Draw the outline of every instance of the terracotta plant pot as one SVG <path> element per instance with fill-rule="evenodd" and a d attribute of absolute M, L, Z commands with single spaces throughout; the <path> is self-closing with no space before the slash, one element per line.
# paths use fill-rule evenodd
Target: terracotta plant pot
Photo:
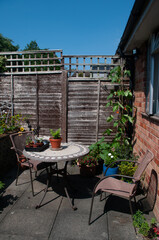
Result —
<path fill-rule="evenodd" d="M 37 144 L 38 147 L 41 147 L 45 144 L 42 142 L 38 143 Z"/>
<path fill-rule="evenodd" d="M 49 138 L 52 148 L 56 149 L 59 148 L 60 148 L 61 144 L 62 138 L 58 139 L 53 139 L 55 138 L 50 137 L 50 140 Z"/>

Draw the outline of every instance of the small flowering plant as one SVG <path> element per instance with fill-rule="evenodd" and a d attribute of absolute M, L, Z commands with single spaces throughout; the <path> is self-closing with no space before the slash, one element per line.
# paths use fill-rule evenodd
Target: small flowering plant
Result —
<path fill-rule="evenodd" d="M 116 161 L 116 156 L 115 152 L 111 151 L 104 150 L 106 151 L 102 151 L 104 152 L 100 155 L 103 160 L 104 160 L 104 164 L 107 166 L 111 164 L 112 162 Z M 112 167 L 115 167 L 116 165 L 117 164 L 112 164 L 111 168 Z"/>
<path fill-rule="evenodd" d="M 158 240 L 159 238 L 159 227 L 154 227 L 153 229 L 155 237 L 158 237 L 156 239 Z"/>
<path fill-rule="evenodd" d="M 78 161 L 79 166 L 86 166 L 89 167 L 87 166 L 92 167 L 97 165 L 97 163 L 98 163 L 96 158 L 95 157 L 88 154 L 89 155 L 87 155 L 80 159 Z"/>
<path fill-rule="evenodd" d="M 157 240 L 159 239 L 159 227 L 157 225 L 156 219 L 154 218 L 152 218 L 150 223 L 150 225 L 147 221 L 145 217 L 141 211 L 139 209 L 133 216 L 133 223 L 134 227 L 138 229 L 138 233 L 142 234 L 144 237 L 144 239 L 148 239 Z"/>
<path fill-rule="evenodd" d="M 10 132 L 16 131 L 20 131 L 20 132 L 24 131 L 24 128 L 20 125 L 25 121 L 25 117 L 21 117 L 23 116 L 20 114 L 19 114 L 12 116 L 11 115 L 9 112 L 3 111 L 2 112 L 0 118 L 0 135 L 3 134 Z"/>

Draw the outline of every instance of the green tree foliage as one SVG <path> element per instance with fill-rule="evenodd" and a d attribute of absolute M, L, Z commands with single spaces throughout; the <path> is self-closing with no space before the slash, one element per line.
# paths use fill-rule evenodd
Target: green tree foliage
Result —
<path fill-rule="evenodd" d="M 40 50 L 40 48 L 37 43 L 36 41 L 31 41 L 29 44 L 28 43 L 24 49 L 24 51 L 35 50 Z"/>
<path fill-rule="evenodd" d="M 35 41 L 30 41 L 30 43 L 29 43 L 25 46 L 24 51 L 30 51 L 37 50 L 41 50 L 39 46 L 38 47 L 38 43 L 34 40 Z M 29 65 L 29 61 L 25 60 L 27 61 L 24 61 L 24 65 Z M 39 54 L 38 52 L 36 55 L 37 58 L 40 58 L 41 56 L 40 52 Z M 31 65 L 35 65 L 35 61 L 31 61 Z M 40 61 L 36 61 L 36 64 L 40 65 L 41 63 Z M 27 58 L 30 56 L 28 55 L 24 55 L 25 58 Z M 33 68 L 31 68 L 32 71 L 36 71 L 35 70 L 34 66 Z M 29 68 L 25 68 L 25 71 L 29 71 Z M 41 68 L 37 68 L 38 71 L 41 71 Z M 32 53 L 31 58 L 34 58 L 34 54 L 33 55 Z"/>
<path fill-rule="evenodd" d="M 5 66 L 6 64 L 6 58 L 4 56 L 0 56 L 0 73 L 5 72 L 7 70 Z"/>
<path fill-rule="evenodd" d="M 1 33 L 0 35 L 0 52 L 3 52 L 16 51 L 20 48 L 19 47 L 18 45 L 14 46 L 13 43 L 13 41 L 11 39 L 7 38 L 5 38 Z"/>

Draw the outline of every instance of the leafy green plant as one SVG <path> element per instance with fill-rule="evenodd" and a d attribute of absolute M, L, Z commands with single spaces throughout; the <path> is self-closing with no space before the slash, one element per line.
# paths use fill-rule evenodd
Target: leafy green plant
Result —
<path fill-rule="evenodd" d="M 139 209 L 133 216 L 133 224 L 136 228 L 140 228 L 144 221 L 146 221 L 146 219 L 143 214 Z"/>
<path fill-rule="evenodd" d="M 4 188 L 5 183 L 4 185 L 4 183 L 0 181 L 0 189 Z"/>
<path fill-rule="evenodd" d="M 90 155 L 95 157 L 97 160 L 97 161 L 102 158 L 101 155 L 105 149 L 106 150 L 109 149 L 110 145 L 109 143 L 105 143 L 104 141 L 104 137 L 102 137 L 99 141 L 89 146 L 90 154 Z"/>
<path fill-rule="evenodd" d="M 146 220 L 146 219 L 143 214 L 139 209 L 133 216 L 133 222 L 134 228 L 135 226 L 138 230 L 138 232 L 149 239 L 158 239 L 155 237 L 159 237 L 159 227 L 158 229 L 156 221 L 153 217 L 151 220 L 150 225 Z"/>
<path fill-rule="evenodd" d="M 26 120 L 24 119 L 27 119 L 20 114 L 16 114 L 18 115 L 11 116 L 6 112 L 5 112 L 1 115 L 0 120 L 0 134 L 2 134 L 12 131 L 19 131 L 21 127 L 21 124 Z"/>
<path fill-rule="evenodd" d="M 53 138 L 56 139 L 60 139 L 61 138 L 60 134 L 61 132 L 61 128 L 60 128 L 55 131 L 52 129 L 50 129 L 50 132 Z"/>
<path fill-rule="evenodd" d="M 107 97 L 108 103 L 107 101 L 106 107 L 112 108 L 113 114 L 107 117 L 107 122 L 111 122 L 113 123 L 113 127 L 108 129 L 103 133 L 109 135 L 113 132 L 113 129 L 116 129 L 116 133 L 114 138 L 113 140 L 114 146 L 120 144 L 129 145 L 131 141 L 131 140 L 128 134 L 128 128 L 130 131 L 130 124 L 132 127 L 133 121 L 134 123 L 134 118 L 132 115 L 132 106 L 131 104 L 133 95 L 132 94 L 131 90 L 125 87 L 123 79 L 125 77 L 130 77 L 130 71 L 127 70 L 123 71 L 122 70 L 120 66 L 116 67 L 110 71 L 109 79 L 111 80 L 112 86 L 115 84 L 117 85 L 111 90 L 109 96 Z"/>
<path fill-rule="evenodd" d="M 31 136 L 27 136 L 26 141 L 26 145 L 29 145 L 32 141 L 32 137 Z"/>
<path fill-rule="evenodd" d="M 149 235 L 150 227 L 148 223 L 149 222 L 144 221 L 140 227 L 138 232 L 144 236 L 147 237 Z"/>
<path fill-rule="evenodd" d="M 131 178 L 134 174 L 137 168 L 138 167 L 133 164 L 135 163 L 129 162 L 121 162 L 119 166 L 119 173 L 122 175 L 131 176 Z M 122 180 L 129 182 L 133 182 L 131 181 L 133 180 L 129 179 L 122 177 Z"/>

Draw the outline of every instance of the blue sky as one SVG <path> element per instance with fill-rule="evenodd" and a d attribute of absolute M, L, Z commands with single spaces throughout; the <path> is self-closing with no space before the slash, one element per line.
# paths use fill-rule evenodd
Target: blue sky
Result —
<path fill-rule="evenodd" d="M 57 49 L 62 49 L 64 55 L 78 55 L 82 54 L 99 55 L 104 55 L 115 54 L 119 42 L 122 35 L 135 0 L 77 0 L 26 0 L 0 0 L 0 33 L 2 33 L 4 37 L 7 37 L 13 40 L 15 45 L 19 45 L 21 50 L 32 40 L 36 40 L 40 48 Z"/>

